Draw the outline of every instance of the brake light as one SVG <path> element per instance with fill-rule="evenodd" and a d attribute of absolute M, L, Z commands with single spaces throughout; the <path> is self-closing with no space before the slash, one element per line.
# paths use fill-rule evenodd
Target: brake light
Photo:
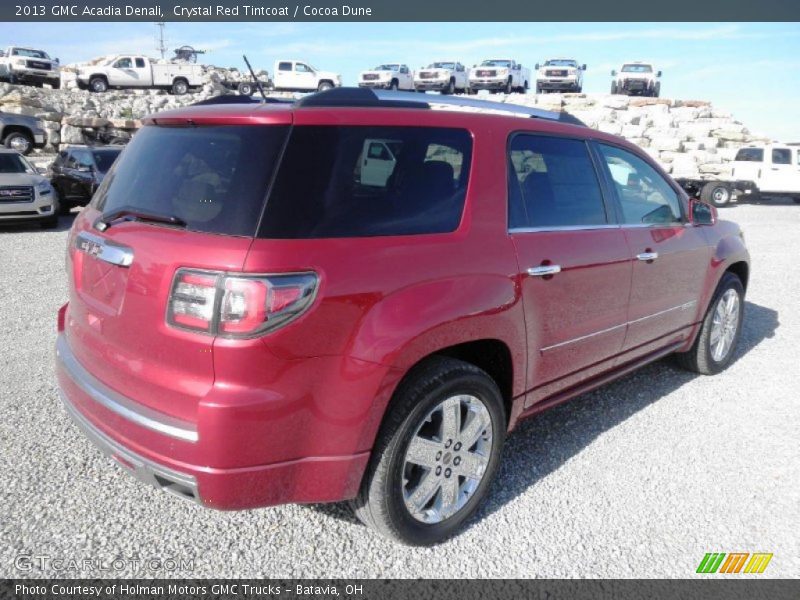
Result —
<path fill-rule="evenodd" d="M 167 320 L 169 324 L 179 328 L 229 337 L 253 337 L 275 330 L 300 316 L 312 303 L 317 290 L 318 278 L 315 273 L 302 273 L 263 275 L 230 275 L 225 273 L 179 269 L 175 275 L 168 305 Z"/>

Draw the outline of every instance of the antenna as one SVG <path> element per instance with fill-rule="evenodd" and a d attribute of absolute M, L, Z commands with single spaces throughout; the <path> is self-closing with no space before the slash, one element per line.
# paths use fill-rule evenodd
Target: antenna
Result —
<path fill-rule="evenodd" d="M 267 97 L 265 93 L 261 83 L 258 79 L 246 56 L 247 55 L 243 55 L 244 62 L 245 62 L 256 85 L 264 101 L 267 102 Z"/>
<path fill-rule="evenodd" d="M 156 22 L 156 27 L 159 29 L 156 33 L 156 48 L 160 53 L 163 60 L 167 49 L 166 44 L 165 29 L 166 23 L 164 22 Z"/>

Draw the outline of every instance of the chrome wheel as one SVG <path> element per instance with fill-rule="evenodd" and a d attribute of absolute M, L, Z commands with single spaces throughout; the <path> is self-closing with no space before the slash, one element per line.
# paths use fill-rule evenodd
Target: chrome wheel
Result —
<path fill-rule="evenodd" d="M 712 193 L 712 198 L 715 205 L 719 206 L 727 204 L 730 199 L 730 190 L 726 187 L 720 186 L 715 188 Z"/>
<path fill-rule="evenodd" d="M 717 362 L 724 360 L 730 352 L 735 339 L 739 324 L 740 301 L 739 294 L 733 289 L 728 289 L 722 296 L 718 302 L 713 316 L 709 341 L 712 359 Z"/>
<path fill-rule="evenodd" d="M 461 510 L 473 495 L 483 478 L 491 456 L 493 431 L 491 416 L 485 404 L 477 397 L 470 395 L 458 395 L 446 399 L 431 410 L 425 417 L 412 438 L 404 457 L 402 490 L 405 505 L 410 514 L 417 520 L 427 524 L 439 523 Z"/>
<path fill-rule="evenodd" d="M 15 135 L 9 139 L 8 145 L 10 149 L 14 150 L 22 154 L 26 154 L 30 150 L 31 144 L 30 140 L 23 135 L 19 134 L 20 135 Z"/>

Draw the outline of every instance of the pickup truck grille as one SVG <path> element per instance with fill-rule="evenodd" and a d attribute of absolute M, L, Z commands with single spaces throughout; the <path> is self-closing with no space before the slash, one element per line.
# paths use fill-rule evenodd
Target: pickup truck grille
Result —
<path fill-rule="evenodd" d="M 0 203 L 21 203 L 32 202 L 34 199 L 34 192 L 32 186 L 0 186 Z"/>
<path fill-rule="evenodd" d="M 565 70 L 547 70 L 546 72 L 546 76 L 551 77 L 566 77 L 567 75 L 567 71 Z"/>
<path fill-rule="evenodd" d="M 427 71 L 423 71 L 419 73 L 419 78 L 422 79 L 434 79 L 438 76 L 436 72 Z"/>
<path fill-rule="evenodd" d="M 379 75 L 377 74 L 363 74 L 362 79 L 366 81 L 370 81 L 379 79 Z"/>
<path fill-rule="evenodd" d="M 29 68 L 41 70 L 51 70 L 51 64 L 46 62 L 31 60 L 27 60 L 25 65 Z"/>
<path fill-rule="evenodd" d="M 496 70 L 490 69 L 481 69 L 476 71 L 476 76 L 479 77 L 495 77 L 497 74 Z"/>

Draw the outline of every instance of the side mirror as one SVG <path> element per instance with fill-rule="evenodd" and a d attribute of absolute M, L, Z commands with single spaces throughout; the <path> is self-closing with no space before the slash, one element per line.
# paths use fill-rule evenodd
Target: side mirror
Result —
<path fill-rule="evenodd" d="M 541 64 L 537 63 L 535 65 L 535 70 L 539 70 L 540 69 L 540 65 Z"/>
<path fill-rule="evenodd" d="M 59 58 L 55 58 L 54 61 L 56 63 L 60 63 L 60 59 Z"/>
<path fill-rule="evenodd" d="M 477 67 L 477 64 L 473 64 L 473 68 Z"/>
<path fill-rule="evenodd" d="M 616 76 L 617 74 L 616 70 L 612 70 L 611 72 L 611 76 Z"/>
<path fill-rule="evenodd" d="M 583 64 L 581 68 L 581 69 L 585 71 L 587 69 L 587 65 L 585 64 Z"/>
<path fill-rule="evenodd" d="M 689 216 L 691 224 L 698 226 L 702 226 L 715 225 L 717 218 L 717 213 L 716 208 L 709 204 L 693 198 L 689 202 Z"/>
<path fill-rule="evenodd" d="M 662 71 L 658 70 L 656 75 L 657 77 L 661 77 L 662 75 Z"/>

